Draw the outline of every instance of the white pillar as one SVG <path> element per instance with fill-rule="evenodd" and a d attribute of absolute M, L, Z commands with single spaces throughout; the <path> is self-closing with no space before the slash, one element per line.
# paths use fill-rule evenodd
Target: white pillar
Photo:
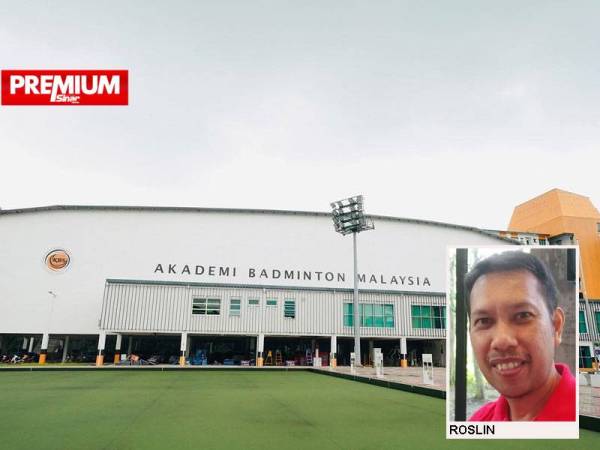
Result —
<path fill-rule="evenodd" d="M 407 342 L 406 337 L 402 337 L 400 340 L 400 352 L 402 356 L 401 358 L 400 365 L 402 367 L 406 367 L 408 366 L 407 355 Z"/>
<path fill-rule="evenodd" d="M 330 353 L 330 367 L 335 368 L 337 365 L 337 337 L 338 336 L 335 335 L 331 336 L 331 341 L 330 348 L 331 346 Z"/>
<path fill-rule="evenodd" d="M 67 361 L 66 360 L 68 353 L 68 348 L 70 340 L 70 337 L 66 335 L 63 348 L 62 361 L 63 363 Z"/>
<path fill-rule="evenodd" d="M 128 345 L 127 355 L 129 356 L 131 354 L 132 350 L 133 336 L 129 336 Z"/>
<path fill-rule="evenodd" d="M 188 343 L 188 337 L 186 332 L 181 333 L 180 350 L 179 366 L 185 366 L 185 362 Z"/>
<path fill-rule="evenodd" d="M 45 364 L 46 362 L 48 345 L 49 343 L 49 334 L 45 332 L 42 336 L 42 341 L 40 351 L 39 360 L 39 364 Z"/>
<path fill-rule="evenodd" d="M 261 334 L 258 335 L 257 342 L 256 364 L 257 367 L 261 367 L 263 366 L 264 354 L 264 341 L 265 335 L 261 333 Z"/>
<path fill-rule="evenodd" d="M 185 353 L 185 357 L 188 358 L 190 353 L 191 345 L 191 337 L 189 336 L 187 336 L 186 346 Z"/>
<path fill-rule="evenodd" d="M 42 341 L 41 348 L 43 350 L 47 350 L 49 342 L 49 335 L 48 333 L 44 333 L 42 337 Z"/>
<path fill-rule="evenodd" d="M 30 354 L 33 350 L 34 342 L 34 337 L 31 337 L 29 340 L 29 346 L 28 351 Z"/>
<path fill-rule="evenodd" d="M 106 334 L 103 330 L 99 335 L 98 346 L 98 350 L 104 351 L 105 347 L 106 339 Z"/>
<path fill-rule="evenodd" d="M 96 366 L 102 366 L 104 362 L 104 353 L 106 337 L 106 333 L 102 330 L 99 335 L 98 346 L 98 352 L 96 360 Z"/>
<path fill-rule="evenodd" d="M 118 364 L 120 362 L 121 356 L 122 336 L 122 334 L 118 333 L 116 335 L 115 351 L 114 358 L 114 364 Z"/>
<path fill-rule="evenodd" d="M 23 337 L 23 341 L 22 348 L 23 351 L 27 349 L 28 343 L 28 339 L 25 337 Z"/>

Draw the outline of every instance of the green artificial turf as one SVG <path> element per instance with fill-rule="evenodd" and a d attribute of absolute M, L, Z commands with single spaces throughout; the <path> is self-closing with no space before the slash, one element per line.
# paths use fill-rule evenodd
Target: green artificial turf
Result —
<path fill-rule="evenodd" d="M 580 441 L 567 440 L 479 441 L 446 441 L 445 436 L 445 401 L 428 397 L 307 372 L 194 371 L 149 372 L 141 370 L 117 372 L 0 372 L 0 448 L 5 449 L 246 449 L 464 449 L 591 449 L 600 443 L 600 434 L 580 429 Z"/>

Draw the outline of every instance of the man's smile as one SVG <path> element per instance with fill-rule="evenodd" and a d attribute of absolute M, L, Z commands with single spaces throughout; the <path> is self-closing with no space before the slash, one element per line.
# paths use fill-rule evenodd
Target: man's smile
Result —
<path fill-rule="evenodd" d="M 489 359 L 489 363 L 492 368 L 494 372 L 502 376 L 514 376 L 520 373 L 522 368 L 529 362 L 528 358 L 514 357 L 495 357 Z"/>

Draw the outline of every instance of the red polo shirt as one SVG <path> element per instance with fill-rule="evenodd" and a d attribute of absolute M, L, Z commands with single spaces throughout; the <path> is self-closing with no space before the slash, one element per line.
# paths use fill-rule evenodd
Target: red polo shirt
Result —
<path fill-rule="evenodd" d="M 558 363 L 554 365 L 561 376 L 560 381 L 549 399 L 541 411 L 533 420 L 536 421 L 576 421 L 575 413 L 576 399 L 576 382 L 567 365 Z M 510 421 L 510 412 L 509 405 L 505 397 L 501 395 L 497 400 L 486 404 L 480 408 L 470 417 L 469 421 Z"/>

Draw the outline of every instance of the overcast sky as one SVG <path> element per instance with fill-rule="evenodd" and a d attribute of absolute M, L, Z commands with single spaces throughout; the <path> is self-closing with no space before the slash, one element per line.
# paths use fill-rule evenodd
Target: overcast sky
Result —
<path fill-rule="evenodd" d="M 100 204 L 221 207 L 328 211 L 329 202 L 362 192 L 369 213 L 434 220 L 488 228 L 506 229 L 514 206 L 555 187 L 586 195 L 600 208 L 600 2 L 360 1 L 245 1 L 154 2 L 12 2 L 0 2 L 0 69 L 128 69 L 130 74 L 130 105 L 125 107 L 0 107 L 0 205 L 3 209 L 60 204 Z"/>

